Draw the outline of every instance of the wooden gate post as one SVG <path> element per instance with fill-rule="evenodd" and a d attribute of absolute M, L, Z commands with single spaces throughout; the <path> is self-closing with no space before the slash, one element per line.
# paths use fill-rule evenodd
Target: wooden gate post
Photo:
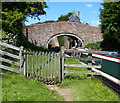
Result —
<path fill-rule="evenodd" d="M 88 65 L 91 66 L 92 66 L 92 53 L 88 53 L 88 58 L 91 60 L 88 61 Z M 89 72 L 92 72 L 92 69 L 91 68 L 87 68 Z M 91 74 L 88 74 L 87 77 L 90 78 L 91 78 Z"/>
<path fill-rule="evenodd" d="M 27 69 L 26 65 L 27 59 L 27 55 L 23 54 L 23 74 L 26 78 L 27 74 L 26 68 Z M 26 52 L 26 50 L 23 51 Z"/>
<path fill-rule="evenodd" d="M 64 47 L 62 45 L 60 53 L 60 72 L 59 70 L 60 74 L 61 82 L 64 78 Z"/>
<path fill-rule="evenodd" d="M 20 60 L 20 73 L 23 73 L 23 54 L 22 56 L 23 49 L 23 45 L 22 47 L 21 45 L 19 54 Z"/>

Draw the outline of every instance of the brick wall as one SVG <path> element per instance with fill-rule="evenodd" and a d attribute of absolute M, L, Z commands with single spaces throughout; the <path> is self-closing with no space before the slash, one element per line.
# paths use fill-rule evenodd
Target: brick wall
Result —
<path fill-rule="evenodd" d="M 63 22 L 58 22 L 46 23 L 42 23 L 34 24 L 26 26 L 24 26 L 23 31 L 24 36 L 31 42 L 32 42 L 39 46 L 46 46 L 46 45 L 48 41 L 51 37 L 60 33 L 71 33 L 76 35 L 82 39 L 84 44 L 87 44 L 93 42 L 101 41 L 102 39 L 102 35 L 99 27 L 95 27 L 87 25 L 81 23 L 71 22 L 65 21 L 61 21 Z"/>

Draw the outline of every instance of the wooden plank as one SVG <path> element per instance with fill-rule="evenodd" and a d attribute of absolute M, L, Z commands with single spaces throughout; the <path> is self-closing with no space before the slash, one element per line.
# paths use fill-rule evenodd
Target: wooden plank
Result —
<path fill-rule="evenodd" d="M 23 58 L 22 51 L 23 53 L 23 47 L 21 45 L 19 54 L 20 60 L 20 70 L 22 74 L 23 72 L 23 61 L 24 63 Z"/>
<path fill-rule="evenodd" d="M 95 54 L 102 54 L 102 52 L 100 51 L 96 51 L 88 50 L 82 51 L 78 50 L 66 49 L 65 48 L 65 52 L 70 52 L 75 53 L 73 52 L 78 53 L 76 52 L 80 53 L 84 53 Z"/>
<path fill-rule="evenodd" d="M 50 81 L 50 74 L 51 72 L 50 69 L 51 71 L 50 66 L 51 63 L 49 61 L 48 66 L 48 81 Z M 49 51 L 48 55 L 48 59 L 52 58 L 51 57 L 51 53 Z"/>
<path fill-rule="evenodd" d="M 20 57 L 16 55 L 9 53 L 5 51 L 0 50 L 0 53 L 11 57 L 13 58 L 20 59 Z"/>
<path fill-rule="evenodd" d="M 26 77 L 28 77 L 28 57 L 26 53 Z M 27 52 L 27 51 L 26 50 L 26 52 Z"/>
<path fill-rule="evenodd" d="M 18 73 L 20 73 L 20 71 L 6 66 L 2 65 L 0 65 L 0 68 L 7 70 Z"/>
<path fill-rule="evenodd" d="M 75 64 L 64 64 L 64 66 L 73 67 L 80 67 L 93 68 L 101 68 L 101 66 L 96 66 L 90 65 L 92 66 L 87 65 L 83 65 Z"/>
<path fill-rule="evenodd" d="M 61 65 L 60 60 L 61 62 L 60 58 L 61 60 L 60 55 L 58 55 L 58 60 L 59 58 L 58 65 L 59 63 L 58 74 L 59 82 L 61 82 Z"/>
<path fill-rule="evenodd" d="M 46 65 L 46 80 L 48 80 L 48 65 Z M 46 60 L 48 60 L 49 56 L 48 58 L 48 53 L 46 53 Z"/>
<path fill-rule="evenodd" d="M 34 78 L 34 53 L 33 51 L 32 60 L 32 78 Z"/>
<path fill-rule="evenodd" d="M 55 83 L 59 82 L 58 81 L 58 69 L 57 69 L 59 66 L 57 56 L 55 53 L 55 69 L 54 67 L 55 71 Z"/>
<path fill-rule="evenodd" d="M 30 67 L 30 77 L 32 77 L 32 55 L 30 55 L 30 59 L 29 63 Z"/>
<path fill-rule="evenodd" d="M 42 57 L 42 52 L 40 52 L 39 55 L 40 64 L 39 67 L 42 67 L 42 62 L 43 64 Z M 40 77 L 42 77 L 42 70 L 40 69 L 38 70 L 39 72 Z M 42 79 L 43 78 L 39 79 L 42 80 Z"/>
<path fill-rule="evenodd" d="M 93 58 L 88 58 L 76 57 L 65 57 L 63 58 L 74 59 L 80 60 L 91 61 L 101 61 L 101 59 Z"/>
<path fill-rule="evenodd" d="M 61 47 L 61 70 L 62 76 L 62 80 L 64 80 L 64 51 L 65 53 L 64 49 L 65 51 L 64 47 Z"/>
<path fill-rule="evenodd" d="M 54 63 L 55 56 L 53 52 L 52 55 L 53 58 L 52 63 L 52 82 L 55 75 L 55 70 L 54 72 L 55 66 L 55 61 Z"/>
<path fill-rule="evenodd" d="M 29 62 L 29 55 L 27 53 L 27 76 L 28 78 L 30 73 Z"/>
<path fill-rule="evenodd" d="M 92 66 L 92 61 L 90 59 L 88 62 L 88 66 Z M 91 59 L 92 59 L 92 54 L 88 54 L 88 58 Z M 91 68 L 87 68 L 88 70 L 88 72 L 92 72 Z M 91 79 L 91 74 L 88 74 L 87 77 Z"/>
<path fill-rule="evenodd" d="M 24 59 L 23 69 L 23 73 L 26 78 L 26 58 L 27 60 L 26 55 L 23 55 Z"/>
<path fill-rule="evenodd" d="M 13 49 L 17 50 L 18 52 L 20 49 L 21 48 L 11 45 L 1 42 L 0 41 L 0 45 Z"/>
<path fill-rule="evenodd" d="M 47 66 L 46 64 L 45 70 L 44 74 L 45 72 L 45 82 L 47 79 Z M 47 60 L 48 56 L 46 51 L 45 56 L 45 61 L 49 60 L 48 59 Z"/>
<path fill-rule="evenodd" d="M 35 72 L 37 70 L 38 66 L 38 52 L 35 53 L 36 59 L 36 69 Z M 38 80 L 38 72 L 34 75 L 36 75 L 36 79 Z"/>
<path fill-rule="evenodd" d="M 3 61 L 7 63 L 15 65 L 20 66 L 20 63 L 10 60 L 0 57 L 0 61 Z"/>
<path fill-rule="evenodd" d="M 96 75 L 100 75 L 100 73 L 92 72 L 84 72 L 72 71 L 66 71 L 65 69 L 64 73 L 75 74 L 85 74 L 89 75 L 87 74 Z"/>
<path fill-rule="evenodd" d="M 42 64 L 45 64 L 45 56 L 43 51 L 42 54 Z M 44 66 L 42 69 L 42 76 L 43 78 L 42 79 L 44 83 Z"/>

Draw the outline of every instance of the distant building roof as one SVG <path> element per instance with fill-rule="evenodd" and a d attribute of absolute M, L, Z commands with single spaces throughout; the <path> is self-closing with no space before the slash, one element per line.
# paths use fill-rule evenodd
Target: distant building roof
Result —
<path fill-rule="evenodd" d="M 68 21 L 76 22 L 80 23 L 80 19 L 75 13 L 73 14 L 69 17 Z"/>

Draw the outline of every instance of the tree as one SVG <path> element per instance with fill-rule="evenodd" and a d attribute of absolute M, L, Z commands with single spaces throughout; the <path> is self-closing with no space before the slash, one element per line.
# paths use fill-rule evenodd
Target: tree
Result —
<path fill-rule="evenodd" d="M 96 50 L 101 50 L 103 48 L 100 48 L 100 46 L 101 42 L 97 42 L 93 43 L 87 43 L 89 44 L 85 45 L 85 48 L 88 48 Z"/>
<path fill-rule="evenodd" d="M 62 16 L 58 17 L 58 21 L 68 21 L 69 17 L 74 13 L 72 12 L 68 12 L 68 14 L 64 15 L 60 15 Z"/>
<path fill-rule="evenodd" d="M 103 5 L 103 9 L 99 10 L 101 11 L 100 16 L 101 21 L 101 25 L 100 25 L 103 36 L 103 41 L 101 45 L 101 47 L 105 50 L 120 51 L 120 18 L 119 20 L 120 14 L 120 3 L 118 2 L 105 2 L 101 4 Z"/>
<path fill-rule="evenodd" d="M 23 25 L 27 18 L 28 17 L 30 17 L 35 19 L 37 19 L 35 18 L 40 19 L 39 16 L 45 14 L 46 12 L 45 13 L 44 8 L 47 8 L 47 6 L 45 2 L 2 2 L 2 28 L 5 33 L 6 31 L 6 35 L 10 34 L 13 37 L 17 34 L 19 37 L 20 35 L 21 34 Z"/>

